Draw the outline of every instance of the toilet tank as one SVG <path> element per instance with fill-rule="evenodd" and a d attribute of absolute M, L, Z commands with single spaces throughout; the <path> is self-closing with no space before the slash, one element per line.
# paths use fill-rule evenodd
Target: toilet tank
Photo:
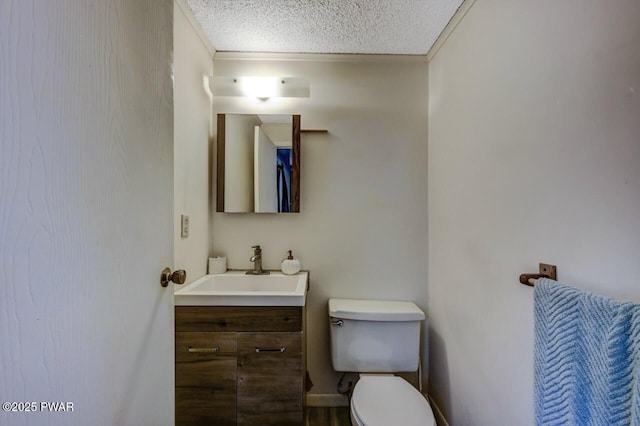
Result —
<path fill-rule="evenodd" d="M 424 312 L 412 302 L 348 299 L 329 299 L 331 350 L 333 368 L 337 371 L 382 373 L 383 372 L 412 372 L 418 370 L 420 347 L 420 322 L 426 318 Z"/>

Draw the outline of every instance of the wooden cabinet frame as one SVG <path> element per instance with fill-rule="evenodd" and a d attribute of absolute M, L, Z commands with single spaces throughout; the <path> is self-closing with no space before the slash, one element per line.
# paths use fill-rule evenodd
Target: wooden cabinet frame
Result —
<path fill-rule="evenodd" d="M 304 307 L 200 307 L 176 306 L 176 425 L 214 424 L 223 425 L 303 425 L 306 370 L 304 323 Z"/>

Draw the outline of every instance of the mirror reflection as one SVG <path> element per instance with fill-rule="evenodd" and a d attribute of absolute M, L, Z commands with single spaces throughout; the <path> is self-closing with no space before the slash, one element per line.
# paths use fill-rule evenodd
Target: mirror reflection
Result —
<path fill-rule="evenodd" d="M 299 167 L 300 115 L 249 114 L 218 114 L 218 159 L 217 212 L 252 213 L 280 213 L 299 212 Z"/>

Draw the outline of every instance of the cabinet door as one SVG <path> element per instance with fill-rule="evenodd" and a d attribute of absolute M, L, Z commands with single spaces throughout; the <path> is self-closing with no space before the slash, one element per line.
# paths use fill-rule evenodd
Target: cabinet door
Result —
<path fill-rule="evenodd" d="M 183 332 L 177 332 L 176 337 L 176 425 L 201 425 L 205 424 L 226 425 L 236 425 L 236 419 L 237 337 L 237 333 Z"/>
<path fill-rule="evenodd" d="M 275 332 L 273 333 L 238 333 L 238 425 L 303 425 L 303 383 L 302 332 Z"/>

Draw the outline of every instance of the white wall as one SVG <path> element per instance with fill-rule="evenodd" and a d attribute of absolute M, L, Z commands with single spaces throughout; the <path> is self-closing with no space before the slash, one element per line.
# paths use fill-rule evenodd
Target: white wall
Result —
<path fill-rule="evenodd" d="M 206 273 L 209 244 L 209 207 L 215 205 L 210 198 L 210 164 L 212 153 L 212 127 L 211 123 L 212 99 L 205 90 L 204 77 L 212 74 L 213 52 L 203 41 L 191 22 L 190 10 L 180 1 L 176 1 L 174 8 L 174 195 L 174 242 L 175 268 L 187 270 L 187 282 L 193 281 Z M 181 237 L 181 214 L 187 214 L 190 218 L 190 236 L 185 238 Z"/>
<path fill-rule="evenodd" d="M 245 212 L 254 211 L 254 153 L 255 127 L 261 125 L 256 115 L 231 115 L 227 114 L 225 118 L 225 174 L 224 211 L 229 212 Z"/>
<path fill-rule="evenodd" d="M 292 148 L 292 124 L 279 123 L 265 124 L 267 123 L 261 125 L 262 130 L 266 133 L 269 138 L 277 147 L 288 148 Z"/>
<path fill-rule="evenodd" d="M 520 2 L 478 0 L 429 64 L 429 308 L 431 320 L 431 392 L 452 425 L 533 425 L 533 344 L 532 289 L 517 283 L 520 272 L 535 272 L 539 261 L 557 264 L 560 279 L 576 286 L 613 297 L 640 301 L 640 53 L 639 1 L 552 1 Z"/>
<path fill-rule="evenodd" d="M 230 268 L 251 268 L 252 245 L 259 244 L 263 247 L 263 267 L 277 269 L 289 248 L 300 258 L 303 268 L 311 270 L 311 289 L 307 303 L 308 321 L 308 367 L 315 386 L 311 392 L 317 394 L 335 394 L 338 377 L 331 368 L 327 318 L 327 299 L 333 297 L 415 300 L 422 308 L 426 308 L 427 199 L 426 195 L 427 115 L 427 66 L 425 58 L 283 55 L 261 60 L 226 60 L 230 56 L 217 53 L 214 62 L 214 73 L 219 76 L 270 75 L 309 78 L 311 86 L 311 98 L 271 99 L 265 102 L 246 98 L 214 97 L 214 113 L 301 113 L 302 128 L 329 129 L 329 134 L 303 134 L 301 141 L 301 212 L 297 214 L 235 214 L 212 213 L 212 253 L 228 255 Z"/>

